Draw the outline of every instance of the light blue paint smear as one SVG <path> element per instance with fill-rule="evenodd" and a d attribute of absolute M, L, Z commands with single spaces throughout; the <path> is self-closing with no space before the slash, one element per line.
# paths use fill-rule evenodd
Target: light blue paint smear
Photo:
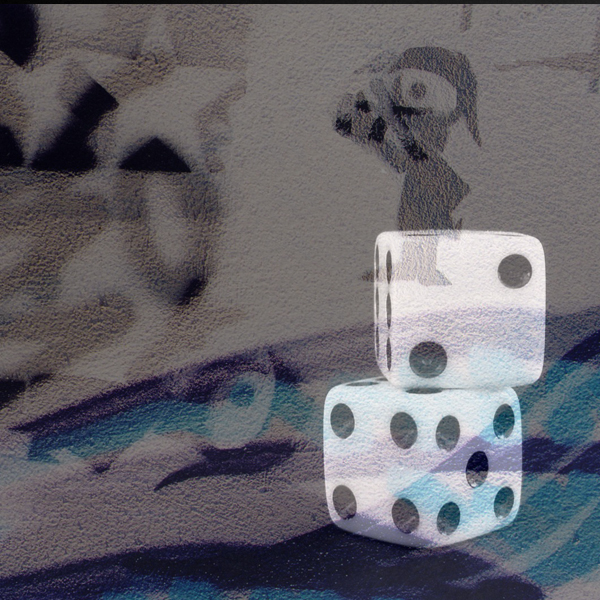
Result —
<path fill-rule="evenodd" d="M 523 499 L 518 516 L 512 525 L 476 540 L 476 544 L 498 554 L 501 561 L 521 566 L 524 574 L 539 586 L 557 586 L 582 576 L 597 568 L 600 563 L 600 504 L 596 504 L 600 498 L 600 474 L 591 474 L 575 471 L 547 480 L 548 475 L 524 474 Z M 536 413 L 541 421 L 534 424 L 542 427 L 554 442 L 583 450 L 593 439 L 593 432 L 598 420 L 600 389 L 600 370 L 594 365 L 560 360 L 552 364 L 544 379 L 530 386 L 519 394 L 524 422 L 527 426 L 529 412 L 543 405 L 544 411 Z M 550 554 L 542 560 L 535 560 L 538 545 Z"/>
<path fill-rule="evenodd" d="M 529 497 L 528 490 L 528 481 L 534 487 L 539 484 L 540 476 L 527 476 L 524 482 L 523 493 L 523 501 L 516 519 L 509 527 L 497 531 L 492 535 L 500 539 L 516 552 L 523 552 L 531 546 L 539 543 L 540 539 L 553 534 L 563 524 L 575 517 L 578 512 L 587 505 L 588 501 L 594 501 L 600 496 L 600 478 L 594 475 L 573 472 L 567 476 L 565 483 L 553 479 L 545 483 Z M 487 540 L 482 537 L 480 544 L 485 545 Z M 502 558 L 509 558 L 508 554 Z"/>
<path fill-rule="evenodd" d="M 571 445 L 584 444 L 591 440 L 593 431 L 597 423 L 594 414 L 599 409 L 600 387 L 600 373 L 588 373 L 584 380 L 573 386 L 569 386 L 568 391 L 558 394 L 552 403 L 556 408 L 545 425 L 548 433 L 555 442 Z"/>
<path fill-rule="evenodd" d="M 523 492 L 526 499 L 522 504 L 518 516 L 512 525 L 477 540 L 477 545 L 486 548 L 499 555 L 501 562 L 519 563 L 522 557 L 522 573 L 538 585 L 559 585 L 591 571 L 600 564 L 600 479 L 597 475 L 574 472 L 565 477 L 564 481 L 550 480 L 527 498 L 527 479 L 533 487 L 540 482 L 540 476 L 529 476 L 526 480 Z M 536 546 L 552 554 L 539 561 L 539 551 L 535 550 Z M 527 552 L 532 552 L 531 564 L 528 564 Z"/>
<path fill-rule="evenodd" d="M 600 506 L 596 506 L 589 518 L 582 523 L 574 533 L 561 547 L 557 552 L 526 573 L 533 581 L 543 586 L 556 586 L 575 580 L 598 568 L 600 561 Z"/>
<path fill-rule="evenodd" d="M 598 398 L 600 398 L 600 369 L 592 365 L 575 363 L 568 361 L 557 361 L 550 368 L 544 380 L 538 382 L 527 388 L 519 395 L 522 411 L 524 417 L 538 405 L 544 405 L 543 422 L 535 425 L 543 425 L 545 430 L 554 442 L 569 445 L 581 445 L 591 440 L 591 435 L 596 424 L 595 413 L 598 409 Z"/>
<path fill-rule="evenodd" d="M 527 413 L 540 399 L 553 391 L 556 386 L 560 384 L 563 380 L 576 374 L 586 366 L 576 362 L 568 361 L 558 360 L 551 364 L 543 379 L 537 381 L 531 385 L 526 387 L 524 392 L 519 395 L 523 414 Z"/>
<path fill-rule="evenodd" d="M 306 438 L 321 446 L 323 441 L 322 418 L 322 402 L 317 402 L 309 398 L 294 386 L 289 384 L 281 383 L 276 384 L 276 391 L 271 408 L 271 413 L 273 417 L 278 417 L 298 431 L 302 433 Z"/>
<path fill-rule="evenodd" d="M 57 462 L 53 455 L 57 451 L 65 449 L 80 458 L 87 458 L 104 453 L 122 450 L 138 441 L 150 432 L 159 435 L 177 431 L 187 431 L 198 435 L 211 442 L 211 429 L 206 425 L 214 411 L 219 411 L 219 405 L 199 404 L 178 400 L 170 400 L 152 403 L 111 416 L 100 421 L 75 430 L 39 438 L 32 442 L 29 449 L 29 459 L 34 461 Z M 256 438 L 259 439 L 266 430 L 272 418 L 276 416 L 288 423 L 311 440 L 320 444 L 322 440 L 321 417 L 316 411 L 316 405 L 291 385 L 277 382 L 270 410 Z M 233 388 L 229 400 L 231 404 L 249 406 L 248 387 L 241 385 Z"/>
<path fill-rule="evenodd" d="M 31 460 L 56 462 L 52 453 L 65 448 L 80 458 L 86 458 L 99 454 L 122 449 L 140 440 L 148 433 L 163 434 L 175 431 L 188 431 L 201 434 L 208 413 L 207 406 L 178 401 L 169 401 L 150 404 L 115 415 L 83 428 L 34 440 L 30 446 L 29 455 Z"/>
<path fill-rule="evenodd" d="M 524 500 L 514 524 L 473 541 L 478 545 L 496 554 L 500 563 L 509 562 L 515 564 L 523 557 L 522 574 L 538 585 L 557 586 L 583 576 L 596 568 L 600 562 L 600 504 L 595 504 L 600 497 L 600 475 L 575 472 L 548 481 L 548 475 L 526 474 L 524 480 Z M 202 404 L 170 400 L 139 407 L 72 432 L 47 437 L 34 442 L 30 449 L 30 458 L 46 461 L 52 460 L 52 452 L 65 448 L 81 458 L 125 448 L 151 432 L 161 434 L 173 431 L 188 431 L 210 439 L 206 424 L 210 411 L 218 409 L 218 405 Z M 557 360 L 550 368 L 544 380 L 526 388 L 519 394 L 525 425 L 530 411 L 543 402 L 547 408 L 543 413 L 543 428 L 555 442 L 583 448 L 591 440 L 596 421 L 594 417 L 600 406 L 600 370 L 593 365 Z M 258 437 L 265 432 L 272 418 L 278 417 L 319 445 L 322 440 L 320 403 L 307 397 L 292 385 L 278 382 L 267 418 Z M 332 591 L 299 590 L 261 588 L 250 591 L 251 600 L 273 599 L 278 600 L 337 600 L 342 597 Z M 173 584 L 168 597 L 174 600 L 212 598 L 225 600 L 228 595 L 209 584 L 180 579 Z M 248 386 L 233 389 L 231 403 L 238 406 L 251 406 L 252 400 Z M 540 561 L 533 559 L 527 565 L 526 554 L 539 547 L 557 545 L 546 558 Z M 109 595 L 102 600 L 146 600 L 145 595 Z M 572 530 L 561 528 L 570 523 L 578 523 Z"/>
<path fill-rule="evenodd" d="M 157 600 L 160 598 L 167 598 L 164 578 L 154 575 L 136 575 L 130 574 L 128 578 L 128 584 L 124 590 L 120 585 L 118 589 L 110 590 L 110 586 L 107 588 L 111 591 L 105 591 L 99 598 L 99 600 Z"/>

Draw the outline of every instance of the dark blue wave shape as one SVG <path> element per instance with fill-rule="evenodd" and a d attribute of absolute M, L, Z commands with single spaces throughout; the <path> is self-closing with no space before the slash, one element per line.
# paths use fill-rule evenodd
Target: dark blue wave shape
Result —
<path fill-rule="evenodd" d="M 576 471 L 587 473 L 600 475 L 600 442 L 596 442 L 586 448 L 574 459 L 568 464 L 560 469 L 559 474 L 567 474 Z"/>
<path fill-rule="evenodd" d="M 286 600 L 294 590 L 322 592 L 336 598 L 451 599 L 542 599 L 542 589 L 525 579 L 500 572 L 495 561 L 487 562 L 466 552 L 472 542 L 437 550 L 414 550 L 348 534 L 330 526 L 271 547 L 221 546 L 185 546 L 169 549 L 155 548 L 92 562 L 80 562 L 61 569 L 0 581 L 1 597 L 13 600 L 72 598 L 98 600 L 108 593 L 159 591 L 168 595 L 174 581 L 180 580 L 191 586 L 211 585 L 217 591 L 226 589 L 273 590 L 266 597 L 278 598 L 278 589 Z M 154 377 L 84 401 L 74 406 L 22 425 L 19 430 L 31 433 L 35 442 L 126 413 L 133 408 L 170 399 L 204 405 L 211 403 L 218 388 L 236 373 L 251 371 L 274 373 L 278 382 L 287 381 L 286 391 L 300 381 L 325 380 L 333 384 L 373 375 L 372 330 L 368 328 L 326 333 L 307 339 L 292 341 L 251 353 L 222 359 Z M 588 407 L 557 392 L 552 410 L 565 410 L 556 416 L 550 410 L 543 424 L 546 437 L 525 439 L 523 450 L 524 483 L 540 474 L 568 474 L 572 485 L 578 484 L 575 500 L 564 507 L 585 506 L 591 485 L 600 473 L 600 444 L 573 425 L 579 414 L 592 423 Z M 576 383 L 596 399 L 596 368 L 585 364 L 597 357 L 598 329 L 596 312 L 572 334 L 563 333 L 570 327 L 568 320 L 556 321 L 548 330 L 552 360 L 547 374 L 534 385 L 519 391 L 525 424 L 530 410 L 539 400 L 546 401 L 560 382 L 582 369 L 583 378 Z M 277 442 L 252 442 L 234 451 L 207 447 L 198 461 L 165 476 L 156 487 L 156 492 L 195 477 L 260 473 L 292 456 L 299 449 L 296 443 L 281 440 Z M 562 487 L 553 479 L 522 507 L 523 518 L 510 527 L 490 535 L 505 541 L 502 557 L 515 556 L 523 547 L 523 539 L 535 544 L 540 538 L 540 515 L 548 515 L 547 491 L 556 493 L 555 502 L 562 504 Z M 594 528 L 581 527 L 577 535 L 588 533 L 591 540 L 556 551 L 557 568 L 550 575 L 527 572 L 536 582 L 556 586 L 586 573 L 597 564 L 592 551 L 597 546 Z M 559 570 L 566 553 L 578 561 L 593 556 L 578 572 Z M 558 418 L 569 432 L 575 427 L 574 439 L 558 436 L 550 425 Z M 313 421 L 322 417 L 316 404 L 308 416 Z M 576 457 L 561 468 L 566 456 L 575 451 Z M 297 409 L 295 396 L 285 410 Z M 568 393 L 577 400 L 577 386 Z M 256 354 L 269 357 L 256 360 Z M 485 539 L 472 543 L 485 545 Z"/>
<path fill-rule="evenodd" d="M 554 466 L 569 450 L 568 446 L 554 442 L 551 438 L 530 438 L 523 441 L 523 471 L 526 473 L 546 473 L 554 471 Z"/>
<path fill-rule="evenodd" d="M 208 403 L 214 398 L 214 392 L 225 382 L 231 378 L 232 373 L 239 374 L 250 371 L 268 373 L 270 365 L 246 355 L 240 355 L 217 360 L 205 365 L 189 367 L 132 384 L 82 401 L 76 404 L 15 427 L 17 431 L 33 434 L 33 438 L 56 434 L 84 427 L 101 420 L 139 406 L 153 402 L 173 400 L 196 403 Z"/>
<path fill-rule="evenodd" d="M 73 600 L 98 600 L 108 594 L 126 593 L 134 589 L 141 593 L 158 592 L 168 594 L 173 582 L 186 582 L 188 590 L 193 590 L 195 584 L 205 590 L 208 584 L 215 594 L 227 590 L 267 590 L 269 599 L 289 598 L 287 591 L 314 593 L 319 599 L 328 592 L 332 599 L 364 600 L 370 598 L 437 600 L 538 600 L 544 597 L 541 589 L 523 578 L 502 573 L 496 566 L 482 559 L 456 549 L 424 552 L 349 534 L 331 525 L 292 540 L 268 547 L 211 545 L 200 548 L 191 546 L 131 553 L 9 580 L 3 581 L 3 600 L 63 600 L 66 596 Z M 493 570 L 476 583 L 468 583 L 473 576 L 485 574 L 489 569 Z"/>
<path fill-rule="evenodd" d="M 562 357 L 562 360 L 582 363 L 591 360 L 596 357 L 597 357 L 600 352 L 600 331 L 597 331 L 586 338 L 581 342 L 576 345 Z"/>
<path fill-rule="evenodd" d="M 224 475 L 231 475 L 250 474 L 266 470 L 287 460 L 294 453 L 296 444 L 287 441 L 279 442 L 255 441 L 247 444 L 240 448 L 222 449 L 210 447 L 203 450 L 201 460 L 176 471 L 170 474 L 157 484 L 155 492 L 167 486 L 174 485 L 190 479 L 197 478 Z"/>

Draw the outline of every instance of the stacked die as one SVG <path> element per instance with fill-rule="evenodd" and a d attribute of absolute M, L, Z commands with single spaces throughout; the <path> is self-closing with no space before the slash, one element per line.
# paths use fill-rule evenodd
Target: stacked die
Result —
<path fill-rule="evenodd" d="M 507 525 L 514 520 L 520 504 L 522 452 L 521 416 L 518 398 L 512 387 L 533 383 L 540 376 L 543 365 L 545 326 L 545 269 L 543 247 L 537 239 L 516 233 L 452 231 L 421 231 L 417 232 L 386 232 L 379 235 L 375 246 L 375 353 L 383 376 L 337 386 L 328 393 L 325 404 L 324 439 L 326 493 L 331 519 L 341 528 L 370 537 L 411 546 L 440 546 L 465 540 Z"/>

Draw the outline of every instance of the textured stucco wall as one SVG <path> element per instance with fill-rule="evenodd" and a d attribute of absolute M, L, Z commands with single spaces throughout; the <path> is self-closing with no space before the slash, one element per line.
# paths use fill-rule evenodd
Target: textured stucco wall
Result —
<path fill-rule="evenodd" d="M 599 306 L 600 287 L 598 218 L 600 90 L 600 11 L 593 5 L 204 6 L 46 5 L 36 9 L 37 43 L 22 66 L 0 51 L 0 125 L 9 128 L 23 154 L 19 164 L 0 165 L 0 459 L 0 525 L 1 575 L 25 572 L 126 552 L 182 543 L 242 543 L 250 530 L 255 544 L 272 544 L 326 525 L 318 446 L 306 431 L 298 432 L 290 422 L 277 422 L 272 439 L 286 435 L 309 450 L 277 474 L 277 494 L 265 494 L 258 480 L 206 479 L 192 492 L 158 502 L 145 495 L 155 483 L 204 447 L 188 432 L 172 439 L 156 432 L 118 457 L 113 484 L 98 484 L 97 474 L 116 454 L 87 463 L 60 449 L 56 471 L 28 459 L 28 439 L 13 429 L 137 382 L 241 352 L 301 340 L 286 356 L 303 375 L 331 359 L 333 365 L 319 383 L 302 381 L 297 387 L 310 401 L 296 403 L 319 432 L 323 395 L 331 381 L 364 368 L 361 358 L 372 351 L 338 332 L 364 331 L 372 322 L 372 251 L 379 232 L 395 229 L 403 176 L 375 155 L 339 135 L 333 127 L 340 98 L 364 85 L 365 74 L 356 72 L 383 54 L 400 53 L 411 47 L 440 46 L 466 55 L 477 78 L 477 115 L 482 144 L 477 146 L 462 120 L 452 128 L 443 157 L 471 189 L 456 212 L 465 229 L 515 231 L 539 237 L 546 252 L 549 315 L 562 317 Z M 86 132 L 81 148 L 91 151 L 95 159 L 84 169 L 43 163 L 67 127 Z M 113 102 L 88 128 L 74 107 L 97 83 Z M 157 137 L 177 156 L 170 171 L 157 167 L 144 144 Z M 552 339 L 554 359 L 590 332 L 584 326 Z M 560 598 L 580 598 L 597 577 L 591 566 L 584 578 L 567 583 Z M 545 433 L 553 395 L 525 426 L 531 436 Z M 205 497 L 212 512 L 199 533 L 193 529 L 203 509 L 184 512 L 194 494 Z M 518 575 L 539 561 L 532 555 L 497 562 Z M 500 556 L 499 545 L 472 551 L 479 557 Z M 554 545 L 559 548 L 579 526 L 574 524 Z M 330 335 L 329 342 L 312 346 L 306 340 Z M 348 356 L 356 350 L 362 356 L 355 365 Z M 248 515 L 241 514 L 250 497 L 253 503 Z M 147 481 L 138 474 L 145 468 L 153 475 Z"/>

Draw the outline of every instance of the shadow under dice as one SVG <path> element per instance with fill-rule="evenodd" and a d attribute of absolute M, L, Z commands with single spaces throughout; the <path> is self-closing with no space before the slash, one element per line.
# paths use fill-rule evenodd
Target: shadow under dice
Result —
<path fill-rule="evenodd" d="M 542 244 L 533 237 L 513 233 L 454 231 L 385 232 L 378 235 L 375 251 L 375 346 L 378 365 L 387 379 L 398 387 L 475 388 L 499 388 L 533 383 L 540 376 L 543 365 L 545 326 L 545 265 Z"/>
<path fill-rule="evenodd" d="M 331 518 L 342 529 L 365 536 L 409 546 L 443 546 L 475 537 L 506 525 L 513 521 L 518 511 L 521 492 L 522 444 L 521 417 L 518 399 L 513 389 L 491 390 L 472 389 L 432 390 L 403 390 L 380 378 L 354 382 L 334 387 L 326 397 L 324 420 L 324 444 L 326 495 Z"/>

